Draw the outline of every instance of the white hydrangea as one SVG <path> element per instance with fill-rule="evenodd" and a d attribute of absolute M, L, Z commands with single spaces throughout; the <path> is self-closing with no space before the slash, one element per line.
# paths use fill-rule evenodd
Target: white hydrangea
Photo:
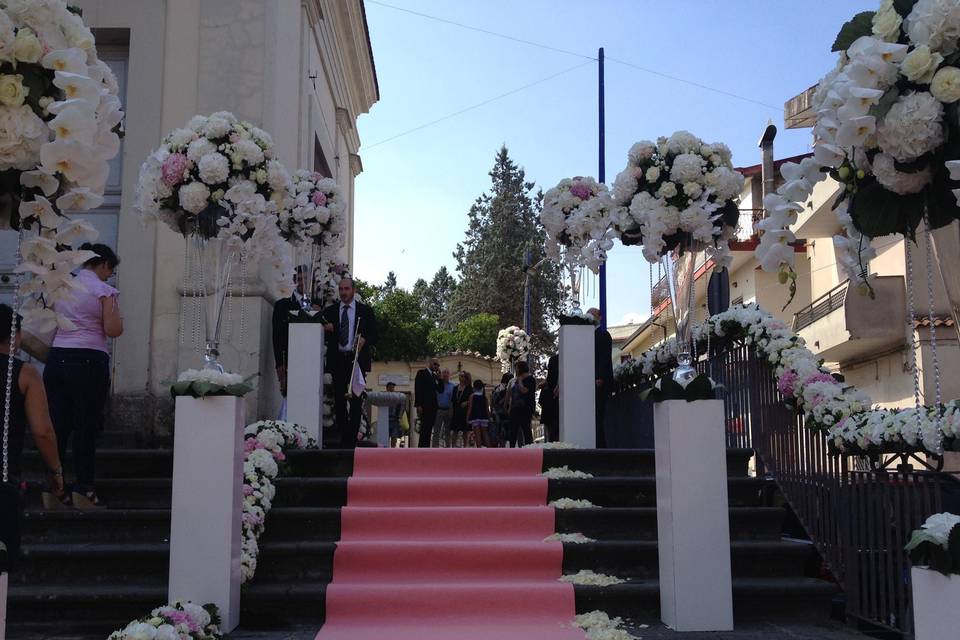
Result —
<path fill-rule="evenodd" d="M 698 154 L 688 153 L 684 153 L 675 157 L 670 172 L 670 180 L 675 183 L 685 184 L 686 183 L 696 183 L 703 179 L 703 167 L 705 162 L 702 156 Z"/>
<path fill-rule="evenodd" d="M 939 147 L 946 139 L 943 123 L 943 105 L 927 91 L 904 93 L 891 108 L 877 128 L 877 143 L 884 152 L 900 162 L 911 161 Z"/>
<path fill-rule="evenodd" d="M 957 51 L 957 42 L 960 37 L 960 5 L 954 0 L 918 0 L 904 21 L 904 28 L 913 44 L 929 46 L 933 50 L 947 55 Z"/>
<path fill-rule="evenodd" d="M 896 170 L 894 158 L 886 153 L 879 153 L 874 158 L 872 164 L 873 173 L 881 185 L 897 194 L 907 194 L 918 193 L 932 181 L 932 172 L 929 166 L 914 172 L 904 172 Z"/>
<path fill-rule="evenodd" d="M 210 191 L 206 185 L 200 182 L 189 182 L 180 187 L 178 194 L 180 204 L 185 211 L 195 214 L 197 214 L 206 209 L 209 203 Z"/>
<path fill-rule="evenodd" d="M 228 179 L 230 169 L 228 159 L 220 153 L 213 152 L 202 156 L 198 164 L 198 170 L 200 179 L 205 183 L 209 185 L 214 185 L 224 183 Z"/>

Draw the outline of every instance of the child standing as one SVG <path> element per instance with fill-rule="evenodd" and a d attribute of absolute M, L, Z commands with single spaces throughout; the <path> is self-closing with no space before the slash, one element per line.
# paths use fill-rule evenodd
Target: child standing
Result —
<path fill-rule="evenodd" d="M 490 443 L 488 434 L 489 412 L 489 408 L 485 392 L 485 386 L 483 381 L 478 379 L 473 382 L 473 392 L 470 397 L 467 415 L 469 424 L 473 431 L 475 446 L 482 447 L 489 447 Z"/>

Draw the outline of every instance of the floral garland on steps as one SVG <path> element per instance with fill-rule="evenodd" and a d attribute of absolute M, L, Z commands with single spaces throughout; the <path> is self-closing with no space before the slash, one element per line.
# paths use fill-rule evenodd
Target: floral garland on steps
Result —
<path fill-rule="evenodd" d="M 286 459 L 283 449 L 310 449 L 318 447 L 316 441 L 308 435 L 300 425 L 284 421 L 265 420 L 253 423 L 245 428 L 243 494 L 241 565 L 242 581 L 245 585 L 252 579 L 256 570 L 259 551 L 258 542 L 265 529 L 265 521 L 276 492 L 273 481 L 280 473 L 280 464 Z"/>
<path fill-rule="evenodd" d="M 216 606 L 212 604 L 200 606 L 188 601 L 182 602 L 178 601 L 153 610 L 149 616 L 132 621 L 122 629 L 114 631 L 107 640 L 218 640 L 223 637 L 219 627 L 220 621 L 219 614 Z"/>
<path fill-rule="evenodd" d="M 806 347 L 803 339 L 795 334 L 782 322 L 753 304 L 736 306 L 712 317 L 693 330 L 693 338 L 699 345 L 715 339 L 738 340 L 757 349 L 758 354 L 774 367 L 778 387 L 787 402 L 803 412 L 806 427 L 825 434 L 838 453 L 862 454 L 893 449 L 911 453 L 922 452 L 937 454 L 941 439 L 945 449 L 957 449 L 960 445 L 960 401 L 954 400 L 940 407 L 922 407 L 905 409 L 871 409 L 872 400 L 866 394 L 847 385 L 824 368 L 821 360 Z M 620 391 L 639 386 L 648 386 L 672 369 L 675 363 L 675 341 L 671 339 L 644 353 L 637 359 L 619 365 L 614 372 L 615 386 Z"/>

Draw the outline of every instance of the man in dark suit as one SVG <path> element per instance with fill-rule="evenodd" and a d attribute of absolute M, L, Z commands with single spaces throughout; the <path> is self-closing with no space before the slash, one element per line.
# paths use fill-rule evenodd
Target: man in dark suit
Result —
<path fill-rule="evenodd" d="M 341 435 L 341 447 L 346 448 L 356 448 L 362 409 L 362 398 L 352 393 L 350 388 L 355 354 L 358 368 L 366 378 L 370 371 L 372 362 L 371 349 L 376 343 L 378 338 L 376 319 L 371 308 L 355 299 L 355 289 L 353 279 L 345 276 L 340 282 L 338 288 L 340 300 L 323 311 L 323 317 L 327 334 L 327 367 L 332 376 L 335 405 L 335 421 Z"/>
<path fill-rule="evenodd" d="M 598 324 L 595 333 L 595 360 L 596 394 L 596 448 L 606 448 L 604 425 L 606 403 L 612 388 L 613 378 L 612 349 L 613 350 L 612 336 L 601 324 L 601 315 L 599 309 L 592 308 L 587 311 L 594 317 Z"/>
<path fill-rule="evenodd" d="M 286 397 L 287 385 L 288 346 L 289 338 L 289 323 L 299 321 L 297 314 L 302 308 L 302 301 L 305 296 L 307 267 L 305 264 L 297 267 L 294 277 L 295 289 L 291 296 L 277 300 L 274 305 L 272 320 L 273 342 L 276 369 L 280 385 L 282 397 Z"/>
<path fill-rule="evenodd" d="M 443 389 L 440 373 L 440 362 L 431 358 L 428 366 L 418 371 L 415 377 L 414 392 L 414 405 L 421 420 L 418 447 L 423 448 L 430 447 L 433 427 L 436 422 L 438 407 L 438 395 Z"/>

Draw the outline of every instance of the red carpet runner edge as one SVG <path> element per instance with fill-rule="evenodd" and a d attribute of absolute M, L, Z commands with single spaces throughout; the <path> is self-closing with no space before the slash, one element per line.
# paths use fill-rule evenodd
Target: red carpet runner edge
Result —
<path fill-rule="evenodd" d="M 557 581 L 562 573 L 563 550 L 560 542 L 542 542 L 554 532 L 554 509 L 546 506 L 548 481 L 541 476 L 543 453 L 542 449 L 357 449 L 352 477 L 348 481 L 347 505 L 342 509 L 342 533 L 334 555 L 333 579 L 326 592 L 326 621 L 315 640 L 491 640 L 584 640 L 584 632 L 573 626 L 575 607 L 573 585 Z"/>

